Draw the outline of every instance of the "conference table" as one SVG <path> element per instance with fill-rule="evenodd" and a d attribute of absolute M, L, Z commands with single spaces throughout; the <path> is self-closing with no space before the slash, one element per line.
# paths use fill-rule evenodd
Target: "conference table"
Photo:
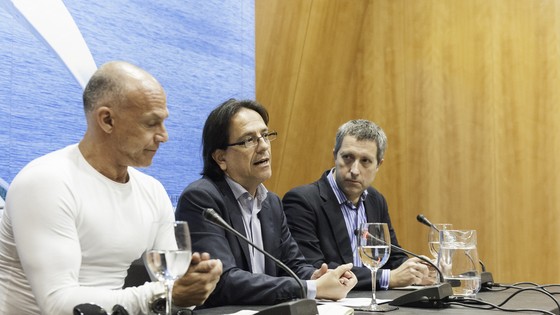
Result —
<path fill-rule="evenodd" d="M 502 307 L 510 309 L 540 309 L 559 314 L 558 306 L 551 298 L 542 293 L 534 291 L 524 291 L 515 296 Z M 491 310 L 486 310 L 470 308 L 465 306 L 451 305 L 447 307 L 438 309 L 399 306 L 398 310 L 388 312 L 389 315 L 412 314 L 485 314 L 512 313 L 495 309 Z M 196 310 L 194 312 L 195 315 L 217 315 L 232 314 L 242 310 L 252 310 L 257 311 L 265 309 L 271 306 L 255 306 L 232 305 L 220 307 Z M 125 287 L 141 285 L 145 282 L 150 280 L 141 258 L 132 265 L 125 283 Z M 517 291 L 516 289 L 509 289 L 505 290 L 497 289 L 493 291 L 480 292 L 476 295 L 478 299 L 494 304 L 500 304 Z M 396 289 L 394 290 L 377 290 L 376 295 L 378 300 L 392 300 L 410 292 L 412 290 Z M 351 291 L 347 297 L 350 298 L 371 298 L 371 291 Z M 517 314 L 539 314 L 539 312 L 514 312 Z M 372 314 L 367 312 L 355 311 L 355 315 Z M 560 289 L 554 290 L 551 289 L 552 292 L 560 291 Z M 559 294 L 554 296 L 558 298 Z"/>
<path fill-rule="evenodd" d="M 559 314 L 557 304 L 548 296 L 542 293 L 534 291 L 524 291 L 515 296 L 502 306 L 509 309 L 540 309 Z M 414 314 L 488 314 L 513 313 L 495 309 L 491 310 L 477 309 L 464 306 L 455 305 L 451 305 L 443 308 L 424 308 L 399 306 L 397 310 L 385 313 L 389 315 Z M 232 314 L 242 310 L 251 310 L 258 311 L 267 308 L 267 306 L 237 306 L 226 306 L 197 310 L 193 311 L 195 315 L 215 315 Z M 499 304 L 503 302 L 517 290 L 515 289 L 506 289 L 508 290 L 480 292 L 476 295 L 478 299 L 495 304 Z M 376 291 L 377 299 L 392 300 L 411 291 L 396 289 L 398 290 Z M 353 291 L 348 294 L 348 298 L 367 298 L 371 297 L 371 291 Z M 515 312 L 515 314 L 539 314 L 539 312 L 524 311 L 526 312 Z M 374 314 L 370 312 L 355 311 L 355 315 Z"/>

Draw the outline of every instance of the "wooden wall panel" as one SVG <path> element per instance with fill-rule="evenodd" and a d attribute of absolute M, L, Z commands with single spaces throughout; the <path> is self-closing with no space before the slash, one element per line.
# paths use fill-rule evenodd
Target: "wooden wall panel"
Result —
<path fill-rule="evenodd" d="M 500 198 L 496 209 L 504 223 L 499 231 L 507 231 L 497 235 L 499 242 L 497 259 L 504 268 L 507 277 L 517 280 L 527 278 L 553 279 L 558 283 L 559 275 L 558 260 L 560 256 L 559 227 L 560 204 L 558 197 L 559 128 L 560 114 L 558 109 L 559 101 L 558 89 L 560 64 L 560 29 L 558 21 L 560 14 L 560 3 L 551 1 L 528 1 L 516 6 L 502 8 L 504 13 L 500 20 L 502 29 L 500 53 L 501 59 L 496 71 L 500 81 L 499 89 L 503 91 L 503 103 L 497 106 L 496 121 L 497 128 L 496 139 L 497 173 L 498 177 L 497 194 Z M 520 262 L 512 263 L 515 253 L 524 247 L 523 256 L 533 258 L 529 267 Z"/>
<path fill-rule="evenodd" d="M 257 99 L 268 107 L 270 118 L 269 128 L 279 131 L 278 139 L 272 143 L 273 153 L 272 165 L 275 171 L 267 186 L 276 188 L 279 177 L 278 166 L 283 164 L 283 156 L 284 148 L 290 135 L 289 141 L 300 141 L 293 134 L 289 134 L 293 107 L 298 81 L 300 74 L 301 58 L 307 34 L 307 28 L 312 1 L 286 0 L 284 1 L 255 1 L 255 20 L 256 28 L 255 32 L 256 40 L 260 44 L 255 46 L 256 54 L 256 76 L 260 78 L 258 83 L 262 92 L 257 92 Z"/>
<path fill-rule="evenodd" d="M 289 31 L 280 36 L 272 35 L 282 33 L 278 28 L 268 31 L 257 29 L 257 42 L 261 39 L 271 45 L 257 45 L 257 55 L 263 58 L 256 58 L 257 68 L 257 76 L 264 80 L 259 83 L 262 93 L 257 92 L 258 100 L 269 107 L 271 112 L 271 128 L 280 129 L 280 140 L 274 144 L 274 169 L 278 170 L 279 165 L 286 171 L 281 173 L 276 170 L 269 185 L 277 190 L 285 191 L 297 184 L 304 184 L 311 178 L 320 176 L 321 172 L 332 165 L 332 152 L 335 129 L 324 133 L 324 125 L 338 125 L 352 117 L 359 116 L 354 106 L 355 92 L 347 90 L 355 88 L 356 84 L 352 82 L 354 69 L 347 66 L 353 63 L 360 40 L 361 26 L 368 2 L 338 1 L 304 1 L 296 0 L 291 7 L 286 4 L 291 1 L 256 1 L 256 12 L 270 12 L 266 17 L 258 13 L 256 15 L 257 25 L 261 21 L 279 20 L 277 25 L 288 25 Z M 304 41 L 301 46 L 294 41 L 298 36 L 300 31 L 305 33 Z M 286 51 L 290 53 L 286 60 L 281 56 L 286 52 L 274 53 L 276 51 Z M 303 30 L 298 31 L 292 30 L 292 25 L 299 25 Z M 283 95 L 275 85 L 276 83 L 287 93 Z M 305 104 L 304 109 L 300 106 L 295 104 Z M 271 28 L 268 23 L 264 28 Z M 314 157 L 322 157 L 322 159 L 309 158 Z M 278 73 L 289 74 L 283 76 Z"/>
<path fill-rule="evenodd" d="M 560 135 L 560 2 L 521 0 L 515 1 L 489 0 L 455 1 L 421 0 L 256 0 L 257 97 L 271 111 L 271 126 L 279 130 L 282 136 L 274 144 L 273 178 L 265 185 L 280 196 L 292 187 L 316 180 L 323 170 L 333 166 L 332 149 L 337 126 L 350 119 L 365 118 L 376 122 L 388 133 L 389 145 L 385 160 L 374 184 L 387 198 L 401 244 L 413 251 L 427 254 L 426 229 L 414 220 L 418 213 L 423 213 L 434 222 L 453 222 L 457 228 L 472 228 L 478 230 L 480 256 L 498 282 L 534 281 L 541 283 L 559 283 L 560 279 L 557 262 L 560 257 L 560 193 Z"/>

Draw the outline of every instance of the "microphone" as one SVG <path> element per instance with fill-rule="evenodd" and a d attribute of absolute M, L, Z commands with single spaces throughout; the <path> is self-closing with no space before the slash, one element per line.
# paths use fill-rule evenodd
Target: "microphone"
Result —
<path fill-rule="evenodd" d="M 418 289 L 394 299 L 390 302 L 388 304 L 395 306 L 417 307 L 428 308 L 443 308 L 449 306 L 448 300 L 453 294 L 453 292 L 451 284 L 444 282 L 443 273 L 433 262 L 426 258 L 411 252 L 403 248 L 393 244 L 389 244 L 393 250 L 400 251 L 417 258 L 430 265 L 437 271 L 440 279 L 440 283 L 432 286 L 429 286 Z M 354 233 L 359 236 L 360 231 L 357 228 Z M 376 238 L 373 234 L 369 236 Z"/>
<path fill-rule="evenodd" d="M 490 290 L 493 286 L 494 285 L 493 278 L 491 272 L 486 271 L 486 267 L 484 263 L 479 258 L 479 265 L 480 263 L 482 269 L 481 276 L 481 291 L 486 291 Z M 430 222 L 423 214 L 418 214 L 417 217 L 417 221 L 429 227 L 434 229 L 439 232 L 439 228 L 438 230 L 435 225 Z"/>
<path fill-rule="evenodd" d="M 439 232 L 439 229 L 433 224 L 422 214 L 418 214 L 417 217 L 417 221 L 418 221 L 423 224 L 429 227 L 434 229 Z"/>
<path fill-rule="evenodd" d="M 275 305 L 260 311 L 255 314 L 262 315 L 276 315 L 287 314 L 296 315 L 319 314 L 315 300 L 310 299 L 306 299 L 306 291 L 303 283 L 295 273 L 282 262 L 263 249 L 257 246 L 243 235 L 232 227 L 212 208 L 206 208 L 202 214 L 205 219 L 210 222 L 237 236 L 238 237 L 273 261 L 278 266 L 288 273 L 291 277 L 295 279 L 300 287 L 302 299 L 294 301 L 289 301 Z"/>

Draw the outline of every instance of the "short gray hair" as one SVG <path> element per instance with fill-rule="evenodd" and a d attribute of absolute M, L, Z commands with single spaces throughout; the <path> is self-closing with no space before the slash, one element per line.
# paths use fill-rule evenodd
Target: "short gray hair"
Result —
<path fill-rule="evenodd" d="M 132 82 L 137 85 L 140 80 L 137 74 L 141 73 L 147 76 L 152 77 L 146 71 L 135 65 L 122 61 L 112 61 L 104 64 L 93 74 L 85 88 L 83 94 L 83 99 L 84 111 L 87 113 L 92 111 L 98 106 L 116 104 L 120 104 L 126 101 L 128 92 L 130 91 Z"/>
<path fill-rule="evenodd" d="M 377 145 L 377 163 L 383 160 L 384 154 L 387 147 L 387 138 L 383 130 L 376 124 L 368 120 L 360 119 L 358 120 L 350 120 L 339 127 L 336 136 L 334 152 L 334 156 L 336 157 L 344 139 L 347 136 L 353 136 L 359 141 L 375 141 Z"/>

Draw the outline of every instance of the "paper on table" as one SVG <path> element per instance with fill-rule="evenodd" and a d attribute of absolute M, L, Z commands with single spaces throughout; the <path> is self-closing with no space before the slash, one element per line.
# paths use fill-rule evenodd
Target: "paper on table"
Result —
<path fill-rule="evenodd" d="M 411 286 L 399 287 L 391 288 L 391 290 L 403 290 L 412 291 L 421 289 L 426 287 L 428 286 L 414 285 L 409 285 Z"/>
<path fill-rule="evenodd" d="M 354 313 L 354 309 L 350 307 L 342 306 L 344 305 L 332 304 L 323 304 L 317 306 L 319 314 L 320 315 L 353 315 Z"/>
<path fill-rule="evenodd" d="M 350 315 L 354 313 L 353 307 L 359 307 L 364 306 L 370 304 L 371 298 L 345 298 L 337 301 L 325 300 L 316 300 L 318 305 L 318 310 L 320 315 Z M 250 310 L 242 310 L 235 312 L 227 315 L 252 315 L 258 313 L 258 311 Z M 391 301 L 391 299 L 377 299 L 378 304 L 386 303 Z"/>
<path fill-rule="evenodd" d="M 241 310 L 239 311 L 234 313 L 226 314 L 227 315 L 250 315 L 255 314 L 259 311 L 247 310 Z"/>
<path fill-rule="evenodd" d="M 344 305 L 328 304 L 321 305 L 317 305 L 317 310 L 318 308 L 319 315 L 350 315 L 354 314 L 354 309 L 350 307 L 342 306 Z M 258 313 L 258 311 L 246 310 L 242 310 L 228 315 L 252 315 Z"/>
<path fill-rule="evenodd" d="M 345 298 L 337 301 L 323 300 L 317 300 L 317 303 L 322 304 L 336 304 L 349 307 L 358 307 L 366 305 L 369 305 L 371 301 L 371 298 Z M 376 299 L 377 303 L 379 304 L 389 302 L 393 300 L 389 299 Z"/>

